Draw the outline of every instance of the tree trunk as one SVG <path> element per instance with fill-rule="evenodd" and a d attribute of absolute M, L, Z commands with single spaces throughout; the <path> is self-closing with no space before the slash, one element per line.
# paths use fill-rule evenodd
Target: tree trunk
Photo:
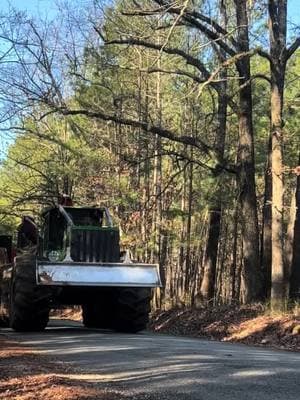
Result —
<path fill-rule="evenodd" d="M 148 210 L 150 199 L 150 171 L 149 148 L 149 138 L 146 132 L 143 138 L 143 155 L 145 159 L 143 167 L 143 181 L 142 198 L 141 221 L 141 231 L 142 241 L 144 245 L 144 259 L 150 262 L 149 247 L 148 249 L 149 237 L 149 221 Z M 148 76 L 146 76 L 144 94 L 144 118 L 145 122 L 148 122 L 149 116 L 149 87 Z M 148 66 L 148 60 L 146 64 Z"/>
<path fill-rule="evenodd" d="M 203 300 L 208 301 L 214 298 L 216 274 L 216 268 L 220 231 L 222 207 L 221 187 L 219 187 L 213 195 L 214 197 L 209 208 L 208 236 L 204 260 L 204 273 L 201 285 L 200 292 Z M 227 110 L 226 88 L 226 84 L 223 84 L 224 89 L 218 94 L 218 126 L 216 136 L 217 147 L 220 160 L 224 157 L 225 140 L 226 132 Z"/>
<path fill-rule="evenodd" d="M 204 273 L 200 289 L 201 298 L 205 301 L 209 301 L 215 298 L 216 274 L 216 270 L 218 250 L 221 226 L 222 204 L 221 182 L 218 182 L 218 186 L 216 191 L 213 195 L 213 198 L 209 208 L 208 236 L 206 246 L 204 260 Z M 227 117 L 227 106 L 228 102 L 227 95 L 227 69 L 223 68 L 220 72 L 220 80 L 223 81 L 219 84 L 218 95 L 218 102 L 217 121 L 218 125 L 216 131 L 216 146 L 218 158 L 222 161 L 224 157 Z M 227 12 L 225 4 L 221 3 L 220 8 L 221 17 L 224 28 L 227 29 Z M 221 63 L 226 60 L 226 54 L 221 50 L 219 50 L 219 58 Z"/>
<path fill-rule="evenodd" d="M 268 158 L 265 173 L 265 184 L 264 197 L 263 212 L 261 250 L 261 266 L 263 273 L 263 296 L 265 299 L 270 298 L 271 290 L 271 281 L 272 259 L 272 192 L 271 160 L 272 152 L 272 139 L 270 135 L 268 142 Z"/>
<path fill-rule="evenodd" d="M 186 236 L 186 247 L 185 270 L 186 275 L 185 280 L 185 299 L 190 292 L 191 284 L 191 237 L 192 229 L 193 195 L 193 183 L 194 171 L 193 165 L 194 164 L 190 163 L 188 173 L 188 202 L 187 207 L 188 205 L 187 211 L 188 215 L 187 219 Z M 193 149 L 191 149 L 190 157 L 193 158 Z M 189 301 L 190 303 L 190 298 Z"/>
<path fill-rule="evenodd" d="M 232 257 L 232 262 L 230 267 L 231 289 L 231 301 L 235 301 L 238 300 L 237 291 L 236 291 L 237 269 L 237 264 L 238 256 L 237 258 L 238 248 L 238 224 L 239 210 L 238 203 L 237 200 L 234 209 L 233 231 L 233 236 Z"/>
<path fill-rule="evenodd" d="M 209 213 L 209 220 L 208 225 L 209 225 L 207 242 L 204 261 L 204 274 L 202 279 L 200 292 L 203 300 L 206 301 L 212 300 L 214 297 L 215 282 L 216 274 L 216 266 L 218 246 L 220 233 L 221 211 L 221 204 L 216 202 L 215 209 L 210 208 Z"/>
<path fill-rule="evenodd" d="M 178 264 L 178 267 L 181 272 L 179 277 L 180 283 L 181 292 L 179 294 L 180 298 L 182 294 L 184 286 L 185 286 L 185 280 L 186 278 L 184 272 L 185 260 L 186 248 L 186 244 L 185 240 L 186 236 L 186 209 L 187 187 L 187 173 L 186 168 L 184 168 L 183 173 L 183 179 L 181 193 L 181 222 L 180 243 Z"/>
<path fill-rule="evenodd" d="M 300 176 L 297 177 L 296 198 L 296 217 L 294 226 L 293 249 L 293 253 L 291 269 L 290 282 L 290 297 L 293 299 L 300 299 L 300 244 L 299 246 L 300 240 Z"/>
<path fill-rule="evenodd" d="M 245 290 L 244 301 L 248 303 L 259 300 L 261 296 L 262 288 L 262 275 L 259 266 L 259 238 L 255 176 L 254 145 L 254 139 L 252 117 L 252 95 L 250 67 L 250 57 L 246 54 L 249 50 L 247 0 L 236 0 L 236 14 L 237 18 L 239 51 L 241 53 L 245 53 L 245 56 L 237 62 L 237 67 L 240 79 L 239 104 L 239 138 L 238 161 L 239 168 L 238 177 L 239 196 L 241 211 L 241 225 L 244 260 L 244 280 Z"/>
<path fill-rule="evenodd" d="M 287 298 L 289 294 L 289 284 L 290 280 L 293 257 L 294 233 L 294 231 L 296 220 L 297 209 L 296 204 L 297 188 L 293 188 L 292 191 L 290 208 L 289 219 L 287 228 L 286 239 L 284 245 L 284 253 L 285 287 L 285 292 Z"/>
<path fill-rule="evenodd" d="M 271 159 L 272 167 L 272 276 L 271 299 L 271 306 L 272 310 L 280 310 L 284 308 L 285 304 L 285 279 L 284 268 L 283 245 L 283 193 L 284 189 L 283 182 L 283 124 L 282 115 L 283 107 L 284 85 L 286 66 L 286 59 L 283 52 L 286 48 L 286 32 L 287 0 L 269 0 L 269 17 L 271 69 L 271 121 L 272 155 Z"/>

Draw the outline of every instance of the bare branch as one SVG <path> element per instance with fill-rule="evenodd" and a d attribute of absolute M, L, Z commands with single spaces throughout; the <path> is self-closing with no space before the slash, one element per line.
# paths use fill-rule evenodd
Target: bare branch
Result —
<path fill-rule="evenodd" d="M 239 47 L 237 43 L 232 36 L 230 36 L 228 31 L 213 19 L 201 13 L 195 9 L 191 10 L 189 9 L 184 13 L 188 16 L 192 17 L 205 23 L 213 28 L 216 32 L 224 37 L 229 37 L 229 39 L 235 48 Z M 168 7 L 168 12 L 171 13 L 178 13 L 178 8 L 174 7 Z M 153 0 L 157 3 L 160 4 L 165 7 L 166 7 L 168 3 L 164 1 L 158 0 Z"/>
<path fill-rule="evenodd" d="M 260 48 L 257 49 L 257 54 L 258 54 L 262 57 L 266 59 L 271 63 L 272 63 L 272 59 L 269 53 Z"/>
<path fill-rule="evenodd" d="M 256 74 L 252 76 L 251 79 L 252 81 L 256 79 L 261 79 L 266 81 L 271 85 L 272 82 L 271 81 L 270 77 L 267 76 L 263 74 Z"/>
<path fill-rule="evenodd" d="M 209 78 L 210 74 L 203 63 L 197 58 L 192 56 L 179 48 L 165 47 L 163 50 L 165 53 L 179 56 L 185 60 L 187 64 L 191 65 L 195 67 L 202 73 L 205 78 Z M 134 38 L 129 38 L 125 39 L 118 39 L 110 40 L 105 42 L 106 45 L 118 44 L 123 45 L 123 44 L 140 46 L 157 50 L 161 50 L 161 45 L 143 40 Z"/>
<path fill-rule="evenodd" d="M 64 108 L 57 108 L 56 110 L 64 115 L 82 115 L 107 121 L 111 121 L 125 125 L 134 127 L 141 128 L 147 132 L 151 133 L 156 134 L 161 137 L 179 143 L 192 146 L 198 148 L 202 152 L 210 157 L 214 158 L 214 150 L 208 145 L 204 142 L 197 138 L 192 136 L 177 136 L 174 132 L 155 125 L 150 125 L 146 122 L 129 119 L 120 117 L 115 115 L 111 115 L 98 111 L 91 111 L 83 109 L 79 109 L 75 110 Z"/>
<path fill-rule="evenodd" d="M 190 0 L 185 0 L 185 2 L 184 4 L 171 27 L 164 42 L 159 51 L 159 55 L 158 57 L 160 58 L 162 52 L 167 45 L 172 34 L 178 23 L 182 17 L 188 5 L 189 1 Z M 154 61 L 153 65 L 156 64 L 156 61 Z"/>
<path fill-rule="evenodd" d="M 223 36 L 229 33 L 219 25 L 213 20 L 199 13 L 192 11 L 187 10 L 182 16 L 182 20 L 186 21 L 190 25 L 197 29 L 203 33 L 211 40 L 218 43 L 221 48 L 228 54 L 233 57 L 236 53 L 236 50 L 229 46 L 224 40 Z M 167 2 L 159 0 L 153 0 L 158 4 L 162 6 L 167 7 L 167 12 L 175 14 L 180 14 L 180 8 L 169 6 L 171 5 Z M 206 25 L 203 24 L 200 20 L 204 22 Z M 211 28 L 207 27 L 211 25 Z M 221 34 L 220 32 L 224 32 Z"/>
<path fill-rule="evenodd" d="M 295 52 L 300 46 L 300 37 L 297 37 L 294 42 L 286 49 L 285 58 L 287 62 L 289 59 Z"/>

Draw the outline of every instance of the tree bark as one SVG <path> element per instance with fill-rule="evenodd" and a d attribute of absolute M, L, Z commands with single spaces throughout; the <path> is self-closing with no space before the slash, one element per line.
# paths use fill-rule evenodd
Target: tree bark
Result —
<path fill-rule="evenodd" d="M 188 205 L 187 211 L 188 215 L 187 219 L 186 236 L 186 246 L 185 269 L 185 275 L 186 273 L 185 282 L 185 297 L 187 298 L 190 292 L 191 286 L 191 246 L 192 224 L 193 200 L 193 186 L 194 170 L 193 165 L 194 164 L 190 163 L 188 173 L 188 202 L 187 207 Z M 191 153 L 190 157 L 193 158 L 193 149 L 191 149 Z"/>
<path fill-rule="evenodd" d="M 235 203 L 236 203 L 234 208 L 233 229 L 233 236 L 232 257 L 232 262 L 230 267 L 231 289 L 231 301 L 238 301 L 239 299 L 239 291 L 237 294 L 236 286 L 236 282 L 238 278 L 237 270 L 238 250 L 238 228 L 239 206 L 237 200 Z"/>
<path fill-rule="evenodd" d="M 219 180 L 218 176 L 215 176 L 218 180 L 216 192 L 213 194 L 213 198 L 209 208 L 208 235 L 205 252 L 204 261 L 204 272 L 201 284 L 200 291 L 201 296 L 204 301 L 209 301 L 215 298 L 216 274 L 217 259 L 221 226 L 222 204 L 221 182 Z M 220 72 L 220 83 L 217 92 L 218 104 L 217 117 L 216 144 L 217 156 L 221 162 L 224 157 L 227 117 L 227 107 L 228 103 L 227 94 L 227 69 L 223 68 Z M 226 30 L 228 21 L 226 5 L 222 2 L 220 6 L 221 24 Z M 218 53 L 221 65 L 226 59 L 226 53 L 220 49 Z"/>
<path fill-rule="evenodd" d="M 214 298 L 215 291 L 216 269 L 217 258 L 221 223 L 222 205 L 221 188 L 219 187 L 214 194 L 214 198 L 209 208 L 208 236 L 204 259 L 204 273 L 201 285 L 200 291 L 203 301 L 209 301 Z M 216 141 L 219 159 L 223 159 L 224 154 L 226 130 L 227 114 L 226 83 L 223 86 L 223 90 L 218 93 L 218 126 L 216 136 Z"/>
<path fill-rule="evenodd" d="M 266 165 L 265 176 L 264 180 L 265 184 L 264 197 L 263 212 L 261 250 L 261 266 L 263 273 L 263 294 L 262 292 L 264 298 L 270 298 L 271 290 L 271 281 L 272 259 L 272 178 L 271 174 L 272 170 L 271 164 L 272 148 L 272 139 L 269 135 L 268 146 L 268 157 Z"/>
<path fill-rule="evenodd" d="M 283 122 L 282 118 L 286 61 L 285 53 L 286 47 L 286 29 L 287 7 L 287 0 L 269 0 L 269 21 L 270 43 L 271 69 L 271 123 L 272 155 L 271 159 L 272 167 L 272 276 L 271 299 L 271 306 L 272 310 L 282 310 L 285 305 L 285 281 L 283 249 L 283 193 L 284 189 L 283 182 Z"/>
<path fill-rule="evenodd" d="M 292 189 L 290 208 L 288 224 L 287 228 L 286 237 L 284 245 L 284 258 L 285 280 L 285 288 L 286 298 L 289 294 L 291 271 L 293 260 L 294 233 L 295 223 L 296 223 L 297 209 L 296 203 L 297 191 L 296 187 Z"/>
<path fill-rule="evenodd" d="M 300 176 L 297 177 L 296 198 L 296 217 L 294 226 L 293 249 L 293 253 L 291 269 L 290 282 L 290 297 L 293 299 L 300 299 L 300 245 L 299 247 L 300 239 Z"/>
<path fill-rule="evenodd" d="M 243 259 L 244 267 L 244 283 L 245 289 L 244 302 L 249 303 L 261 299 L 262 285 L 262 276 L 259 264 L 259 238 L 255 176 L 254 145 L 254 137 L 252 117 L 252 95 L 250 66 L 249 45 L 248 27 L 247 0 L 235 0 L 238 31 L 238 40 L 239 52 L 246 55 L 237 62 L 237 67 L 240 79 L 239 104 L 239 138 L 238 161 L 239 168 L 238 177 L 239 196 L 241 211 L 241 223 L 242 241 L 244 257 Z"/>

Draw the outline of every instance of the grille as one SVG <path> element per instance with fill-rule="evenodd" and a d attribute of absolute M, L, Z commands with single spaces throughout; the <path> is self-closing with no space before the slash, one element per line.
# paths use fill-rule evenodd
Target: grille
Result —
<path fill-rule="evenodd" d="M 120 258 L 119 238 L 119 234 L 118 230 L 106 229 L 105 228 L 100 230 L 93 230 L 83 229 L 85 230 L 76 229 L 72 230 L 71 249 L 71 256 L 74 261 L 79 262 L 119 262 Z"/>

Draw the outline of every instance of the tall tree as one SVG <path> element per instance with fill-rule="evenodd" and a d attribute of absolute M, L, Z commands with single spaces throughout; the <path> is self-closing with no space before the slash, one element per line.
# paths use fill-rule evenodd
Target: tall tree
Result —
<path fill-rule="evenodd" d="M 262 290 L 262 280 L 259 265 L 259 238 L 255 183 L 254 136 L 252 120 L 252 99 L 250 60 L 251 52 L 249 42 L 248 7 L 246 0 L 235 1 L 237 32 L 237 38 L 233 37 L 213 19 L 199 12 L 196 6 L 188 7 L 188 2 L 179 7 L 168 1 L 156 0 L 152 2 L 160 6 L 159 10 L 153 8 L 147 9 L 140 6 L 136 10 L 124 13 L 133 16 L 144 16 L 158 13 L 166 13 L 177 16 L 174 24 L 180 20 L 181 24 L 191 27 L 205 35 L 208 39 L 222 50 L 230 58 L 223 64 L 223 68 L 235 64 L 239 77 L 239 141 L 237 174 L 239 184 L 242 219 L 242 231 L 244 255 L 244 273 L 245 301 L 250 302 L 260 298 Z M 197 68 L 207 83 L 212 83 L 216 74 L 208 72 L 202 62 L 179 48 L 170 47 L 167 42 L 161 49 L 163 53 L 178 55 L 184 59 L 187 63 Z M 160 48 L 154 43 L 130 34 L 130 38 L 107 40 L 107 44 L 130 44 L 155 49 Z M 181 142 L 191 145 L 194 140 L 181 137 Z M 187 71 L 186 76 L 191 76 Z M 224 37 L 229 37 L 228 41 Z"/>
<path fill-rule="evenodd" d="M 297 38 L 291 46 L 287 48 L 287 0 L 269 0 L 268 4 L 269 20 L 270 52 L 268 56 L 270 62 L 271 80 L 271 146 L 272 206 L 272 272 L 271 305 L 272 309 L 276 310 L 284 308 L 285 300 L 285 275 L 283 249 L 283 215 L 284 211 L 283 196 L 284 191 L 283 172 L 283 119 L 284 89 L 287 63 L 289 59 L 300 45 L 300 38 Z"/>
<path fill-rule="evenodd" d="M 7 100 L 2 117 L 13 116 L 15 126 L 22 120 L 15 116 L 30 113 L 38 126 L 34 134 L 44 142 L 42 125 L 51 118 L 67 122 L 73 134 L 64 143 L 72 148 L 58 150 L 62 164 L 67 164 L 67 173 L 60 167 L 54 171 L 60 187 L 69 190 L 69 177 L 76 177 L 74 188 L 80 201 L 91 204 L 108 199 L 121 223 L 124 243 L 129 244 L 139 259 L 154 257 L 165 265 L 166 291 L 173 305 L 178 301 L 194 303 L 200 292 L 204 300 L 229 301 L 232 294 L 246 302 L 257 300 L 262 292 L 262 276 L 259 268 L 258 223 L 256 190 L 261 194 L 261 166 L 265 157 L 254 139 L 254 128 L 259 126 L 256 116 L 269 115 L 268 105 L 264 102 L 257 105 L 259 91 L 253 80 L 262 70 L 261 64 L 254 68 L 258 53 L 276 62 L 278 55 L 264 52 L 249 40 L 249 32 L 258 25 L 251 8 L 258 2 L 223 0 L 188 2 L 120 0 L 92 21 L 92 25 L 76 25 L 88 33 L 82 40 L 85 46 L 78 49 L 76 39 L 69 49 L 58 28 L 17 16 L 13 24 L 2 28 L 2 37 L 13 46 L 14 62 L 2 60 L 0 87 L 2 98 Z M 217 10 L 220 3 L 229 7 L 228 28 L 220 20 Z M 72 154 L 73 144 L 79 139 L 79 143 L 81 158 Z M 280 95 L 276 72 L 285 65 L 278 63 L 272 78 Z M 297 46 L 296 42 L 284 52 L 287 60 Z M 259 141 L 267 128 L 257 129 Z M 226 177 L 226 172 L 234 173 L 231 180 Z M 48 40 L 56 37 L 55 45 Z M 269 156 L 274 156 L 271 146 Z M 260 164 L 255 164 L 255 154 Z M 226 126 L 230 127 L 226 136 Z M 55 135 L 49 139 L 57 140 Z"/>
<path fill-rule="evenodd" d="M 294 223 L 293 241 L 292 258 L 290 278 L 290 294 L 291 298 L 295 300 L 300 298 L 300 248 L 299 244 L 300 240 L 300 167 L 296 168 L 297 178 L 297 182 L 295 194 L 295 199 L 296 213 Z M 300 156 L 299 158 L 299 166 L 300 164 Z"/>

